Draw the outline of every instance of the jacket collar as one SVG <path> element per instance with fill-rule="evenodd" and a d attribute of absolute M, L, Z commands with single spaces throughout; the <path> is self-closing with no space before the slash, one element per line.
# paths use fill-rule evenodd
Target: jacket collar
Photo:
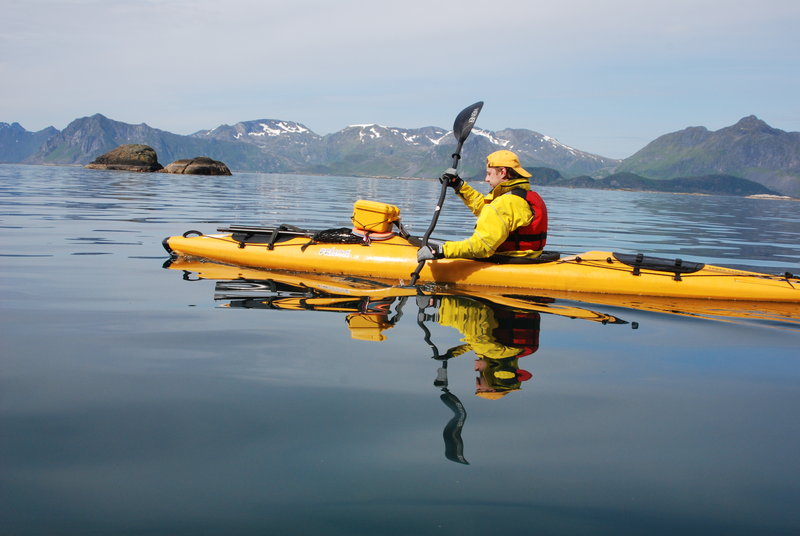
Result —
<path fill-rule="evenodd" d="M 530 190 L 530 181 L 526 178 L 515 179 L 507 180 L 497 185 L 487 197 L 492 200 L 514 189 L 519 189 Z"/>

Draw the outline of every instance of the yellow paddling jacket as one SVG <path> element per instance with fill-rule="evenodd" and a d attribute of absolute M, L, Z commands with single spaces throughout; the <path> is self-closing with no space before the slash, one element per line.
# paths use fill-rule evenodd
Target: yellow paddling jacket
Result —
<path fill-rule="evenodd" d="M 479 302 L 454 296 L 442 296 L 438 309 L 440 325 L 454 328 L 462 333 L 463 337 L 462 341 L 479 356 L 497 359 L 504 359 L 516 357 L 521 351 L 520 347 L 506 345 L 496 339 L 494 333 L 500 326 L 491 307 Z"/>
<path fill-rule="evenodd" d="M 481 386 L 476 393 L 480 396 L 495 398 L 511 391 L 520 389 L 521 383 L 531 378 L 531 374 L 519 368 L 518 358 L 537 352 L 539 345 L 540 316 L 535 312 L 518 312 L 501 309 L 496 310 L 484 303 L 456 296 L 442 296 L 438 307 L 439 323 L 443 326 L 453 327 L 462 333 L 464 344 L 454 349 L 453 356 L 460 355 L 472 349 L 485 365 L 481 370 Z M 486 392 L 498 393 L 492 396 Z"/>
<path fill-rule="evenodd" d="M 474 232 L 468 239 L 443 243 L 444 258 L 485 258 L 494 255 L 500 245 L 504 243 L 512 231 L 530 224 L 535 219 L 530 204 L 522 197 L 515 195 L 503 195 L 515 189 L 530 190 L 530 184 L 527 178 L 519 178 L 505 181 L 496 186 L 489 194 L 485 196 L 464 182 L 457 194 L 477 218 Z M 525 250 L 497 252 L 501 255 L 538 257 L 542 251 Z"/>

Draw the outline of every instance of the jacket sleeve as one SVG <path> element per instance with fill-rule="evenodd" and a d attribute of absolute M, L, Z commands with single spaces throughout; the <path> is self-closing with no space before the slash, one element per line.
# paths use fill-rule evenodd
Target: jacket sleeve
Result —
<path fill-rule="evenodd" d="M 484 195 L 465 182 L 462 185 L 457 194 L 462 201 L 471 211 L 475 216 L 479 216 L 483 209 L 487 203 Z"/>
<path fill-rule="evenodd" d="M 449 241 L 444 243 L 443 250 L 445 258 L 485 258 L 494 254 L 497 249 L 507 238 L 510 232 L 520 226 L 528 224 L 532 220 L 533 215 L 526 201 L 514 195 L 503 195 L 483 207 L 478 216 L 477 222 L 472 236 L 462 241 Z"/>

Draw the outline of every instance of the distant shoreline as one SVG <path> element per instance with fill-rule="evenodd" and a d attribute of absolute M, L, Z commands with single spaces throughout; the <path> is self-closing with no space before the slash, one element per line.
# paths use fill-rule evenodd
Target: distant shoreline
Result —
<path fill-rule="evenodd" d="M 676 195 L 740 197 L 750 199 L 786 201 L 800 201 L 800 198 L 771 194 L 753 194 L 737 196 L 732 194 L 693 192 L 672 192 L 668 191 L 626 188 L 592 188 L 584 186 L 549 184 L 537 184 L 533 182 L 533 187 L 560 188 L 590 190 L 596 190 L 619 191 Z M 381 180 L 390 179 L 420 181 L 431 180 L 438 180 L 434 178 L 390 176 L 354 175 L 301 173 L 275 172 L 264 172 L 254 171 L 232 170 L 233 175 L 240 174 L 294 175 L 326 177 L 372 178 Z M 84 167 L 79 164 L 42 164 L 28 163 L 0 162 L 0 165 L 17 165 L 51 167 Z M 477 181 L 467 181 L 468 183 Z"/>

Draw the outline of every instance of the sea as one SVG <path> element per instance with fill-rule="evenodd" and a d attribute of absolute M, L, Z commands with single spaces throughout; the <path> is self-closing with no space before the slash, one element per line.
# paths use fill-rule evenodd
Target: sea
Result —
<path fill-rule="evenodd" d="M 312 229 L 348 227 L 355 201 L 363 199 L 395 204 L 408 231 L 421 235 L 430 223 L 440 186 L 437 180 L 239 173 L 226 177 L 149 174 L 10 164 L 0 166 L 0 535 L 410 535 L 447 534 L 800 535 L 800 326 L 795 319 L 728 317 L 563 299 L 528 300 L 515 340 L 485 337 L 445 313 L 445 303 L 506 326 L 508 307 L 467 297 L 381 301 L 382 317 L 360 299 L 327 299 L 303 282 L 220 276 L 171 266 L 162 239 L 191 230 L 209 234 L 226 225 L 291 225 Z M 672 257 L 774 273 L 800 272 L 800 201 L 541 187 L 550 212 L 549 249 L 570 253 L 598 250 Z M 449 192 L 433 237 L 456 240 L 470 235 L 475 217 Z M 513 362 L 492 361 L 484 344 L 499 340 L 523 350 Z M 508 380 L 500 394 L 486 397 L 484 366 L 500 366 L 494 377 Z"/>

